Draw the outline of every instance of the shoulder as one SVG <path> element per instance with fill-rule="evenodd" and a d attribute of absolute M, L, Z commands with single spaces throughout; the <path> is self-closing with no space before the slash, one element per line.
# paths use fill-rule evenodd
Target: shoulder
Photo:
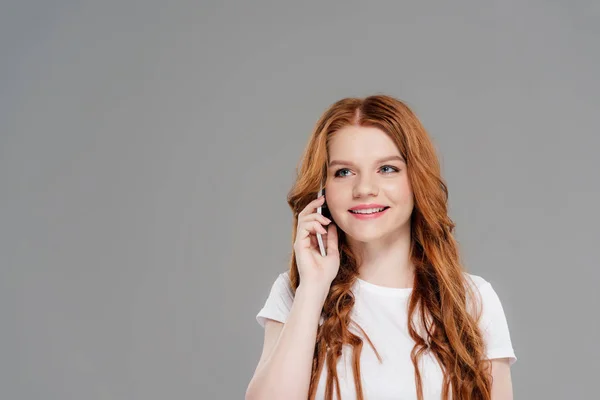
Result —
<path fill-rule="evenodd" d="M 283 297 L 292 299 L 294 297 L 291 285 L 291 279 L 290 281 L 289 271 L 284 271 L 286 272 L 279 273 L 276 278 L 272 284 L 271 291 L 271 295 L 275 295 Z"/>
<path fill-rule="evenodd" d="M 291 288 L 291 283 L 289 271 L 286 271 L 279 274 L 274 284 L 279 286 L 280 290 L 284 290 L 287 292 L 293 297 L 293 296 Z"/>
<path fill-rule="evenodd" d="M 470 298 L 469 292 L 466 297 L 471 300 L 468 303 L 469 308 L 477 314 L 482 313 L 482 322 L 489 324 L 491 320 L 500 318 L 501 319 L 505 318 L 501 301 L 497 293 L 490 282 L 480 276 L 471 274 L 465 273 L 466 280 L 471 286 L 474 298 Z"/>
<path fill-rule="evenodd" d="M 287 270 L 279 274 L 278 279 L 280 279 L 285 282 L 291 284 L 289 271 Z"/>
<path fill-rule="evenodd" d="M 482 311 L 485 319 L 485 314 L 492 312 L 497 312 L 499 307 L 501 307 L 500 300 L 491 283 L 481 276 L 464 272 L 465 279 L 467 283 L 467 286 L 470 286 L 471 291 L 467 291 L 468 308 L 478 316 Z"/>
<path fill-rule="evenodd" d="M 478 275 L 472 274 L 466 272 L 462 272 L 467 282 L 471 287 L 473 289 L 481 290 L 481 289 L 491 285 L 487 280 L 482 277 Z"/>
<path fill-rule="evenodd" d="M 259 312 L 256 318 L 260 325 L 264 327 L 266 319 L 272 319 L 281 322 L 285 322 L 290 311 L 294 297 L 288 272 L 284 272 L 279 274 L 272 285 L 268 296 L 263 307 Z"/>
<path fill-rule="evenodd" d="M 501 358 L 508 358 L 510 366 L 517 360 L 512 345 L 509 328 L 502 304 L 498 295 L 490 282 L 480 276 L 471 274 L 465 273 L 467 282 L 471 284 L 474 289 L 475 295 L 478 298 L 476 302 L 478 321 L 486 346 L 486 358 L 490 359 Z M 470 301 L 469 306 L 474 304 Z"/>

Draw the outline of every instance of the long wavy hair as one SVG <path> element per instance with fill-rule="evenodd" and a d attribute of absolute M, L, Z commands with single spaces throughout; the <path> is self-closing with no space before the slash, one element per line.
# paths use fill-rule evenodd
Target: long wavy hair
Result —
<path fill-rule="evenodd" d="M 416 116 L 404 102 L 387 95 L 379 94 L 363 98 L 346 98 L 333 103 L 317 122 L 296 171 L 298 177 L 288 194 L 288 203 L 293 212 L 292 244 L 295 240 L 299 212 L 315 198 L 321 181 L 326 179 L 329 139 L 339 130 L 348 125 L 377 127 L 390 136 L 406 160 L 407 171 L 414 195 L 414 207 L 410 218 L 411 230 L 410 258 L 415 266 L 413 288 L 408 306 L 408 331 L 415 344 L 411 353 L 418 399 L 423 400 L 423 391 L 418 362 L 425 352 L 432 352 L 443 370 L 442 398 L 446 400 L 451 392 L 453 399 L 489 400 L 491 389 L 491 370 L 489 361 L 484 359 L 485 344 L 478 326 L 481 310 L 475 302 L 475 316 L 469 300 L 478 296 L 469 283 L 459 259 L 458 247 L 453 235 L 454 224 L 447 212 L 448 193 L 447 186 L 441 176 L 439 162 L 433 145 L 426 131 Z M 355 300 L 351 289 L 357 278 L 360 261 L 349 246 L 344 232 L 338 229 L 340 268 L 332 283 L 322 310 L 323 322 L 318 328 L 308 398 L 314 400 L 322 369 L 326 363 L 328 372 L 325 390 L 326 400 L 333 400 L 334 382 L 337 397 L 341 399 L 340 387 L 336 368 L 344 343 L 353 347 L 353 373 L 357 399 L 363 400 L 359 360 L 363 345 L 363 339 L 350 331 L 351 313 Z M 289 272 L 293 294 L 301 283 L 293 249 Z M 383 362 L 375 347 L 362 328 L 358 326 L 381 362 Z"/>

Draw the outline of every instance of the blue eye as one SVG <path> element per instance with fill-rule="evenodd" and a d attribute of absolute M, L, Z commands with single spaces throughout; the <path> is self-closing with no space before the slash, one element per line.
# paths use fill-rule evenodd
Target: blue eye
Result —
<path fill-rule="evenodd" d="M 399 171 L 398 168 L 388 165 L 386 165 L 381 168 L 387 168 L 385 167 L 391 168 L 394 172 L 398 172 Z"/>
<path fill-rule="evenodd" d="M 389 168 L 393 171 L 387 173 L 395 172 L 399 172 L 399 169 L 393 166 L 389 165 L 385 165 L 380 168 L 382 169 Z M 339 174 L 343 171 L 348 171 L 350 170 L 346 168 L 342 168 L 342 169 L 337 170 L 334 175 L 336 177 L 344 176 L 346 175 L 341 175 Z"/>
<path fill-rule="evenodd" d="M 338 177 L 340 172 L 343 171 L 348 171 L 348 169 L 347 168 L 344 168 L 337 170 L 334 175 L 336 177 Z"/>

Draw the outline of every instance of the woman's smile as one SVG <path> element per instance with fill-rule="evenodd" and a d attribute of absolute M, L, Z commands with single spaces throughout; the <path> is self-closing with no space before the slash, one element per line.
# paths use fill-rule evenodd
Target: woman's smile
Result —
<path fill-rule="evenodd" d="M 371 209 L 353 210 L 349 210 L 349 213 L 354 217 L 360 220 L 369 220 L 381 217 L 386 213 L 389 207 L 384 207 L 379 209 Z"/>

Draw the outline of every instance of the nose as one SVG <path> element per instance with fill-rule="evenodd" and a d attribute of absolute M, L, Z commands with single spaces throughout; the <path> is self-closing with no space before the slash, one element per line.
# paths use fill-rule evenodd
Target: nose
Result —
<path fill-rule="evenodd" d="M 358 198 L 365 197 L 370 195 L 373 196 L 377 196 L 379 190 L 375 182 L 368 177 L 364 176 L 362 178 L 358 179 L 353 189 L 353 197 Z"/>

